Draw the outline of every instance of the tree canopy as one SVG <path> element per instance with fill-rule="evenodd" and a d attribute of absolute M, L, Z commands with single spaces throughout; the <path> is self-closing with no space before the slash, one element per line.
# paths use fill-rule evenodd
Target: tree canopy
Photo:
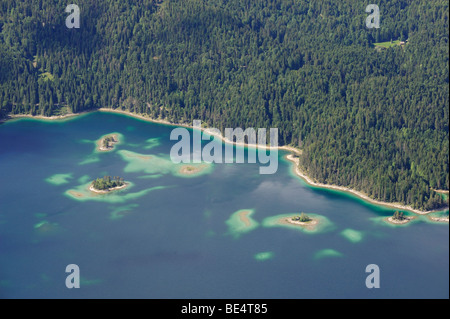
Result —
<path fill-rule="evenodd" d="M 65 25 L 67 2 L 60 0 L 37 0 L 27 1 L 3 0 L 0 5 L 0 117 L 12 114 L 52 115 L 67 111 L 76 112 L 102 107 L 117 108 L 168 120 L 175 123 L 190 123 L 196 118 L 218 129 L 241 127 L 279 128 L 279 142 L 302 148 L 300 165 L 312 177 L 320 182 L 346 186 L 362 191 L 372 198 L 392 202 L 400 202 L 421 209 L 432 209 L 442 205 L 442 200 L 431 189 L 449 189 L 449 73 L 448 67 L 449 13 L 448 0 L 378 0 L 381 16 L 379 29 L 366 29 L 366 2 L 352 0 L 330 1 L 294 0 L 78 0 L 81 14 L 80 29 L 68 29 Z M 374 43 L 409 40 L 403 45 L 394 45 L 382 50 L 375 49 Z"/>
<path fill-rule="evenodd" d="M 123 178 L 117 177 L 105 176 L 102 178 L 97 178 L 97 179 L 93 181 L 92 186 L 94 189 L 99 190 L 106 190 L 110 189 L 124 185 L 124 181 Z"/>

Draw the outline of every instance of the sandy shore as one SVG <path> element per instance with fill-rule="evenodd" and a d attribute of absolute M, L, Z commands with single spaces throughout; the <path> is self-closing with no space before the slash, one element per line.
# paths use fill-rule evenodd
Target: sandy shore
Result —
<path fill-rule="evenodd" d="M 39 115 L 34 116 L 29 114 L 21 115 L 9 115 L 9 119 L 18 118 L 33 118 L 50 120 L 54 120 L 63 119 L 84 114 L 98 111 L 102 112 L 117 113 L 141 119 L 150 122 L 180 127 L 193 128 L 193 125 L 189 124 L 181 123 L 172 123 L 166 120 L 159 119 L 155 119 L 145 115 L 133 113 L 126 111 L 114 109 L 104 108 L 98 108 L 100 109 L 91 110 L 78 113 L 72 113 L 64 115 L 47 117 Z M 201 128 L 201 130 L 209 135 L 215 136 L 221 139 L 225 143 L 234 144 L 238 146 L 242 146 L 269 149 L 284 150 L 292 152 L 299 155 L 303 154 L 301 150 L 291 146 L 263 146 L 256 144 L 237 143 L 229 140 L 224 137 L 224 136 L 211 132 L 211 128 Z"/>
<path fill-rule="evenodd" d="M 371 203 L 378 205 L 409 211 L 418 214 L 426 214 L 434 212 L 441 211 L 449 207 L 448 206 L 438 210 L 428 211 L 421 211 L 413 208 L 409 206 L 403 205 L 399 203 L 392 203 L 375 200 L 369 197 L 365 194 L 361 192 L 347 187 L 341 186 L 332 185 L 320 183 L 314 181 L 302 171 L 299 167 L 299 158 L 295 158 L 292 154 L 286 156 L 287 159 L 295 164 L 295 173 L 303 179 L 309 184 L 313 186 L 330 189 L 342 191 L 351 193 Z"/>
<path fill-rule="evenodd" d="M 126 184 L 117 187 L 111 188 L 107 190 L 98 190 L 94 188 L 92 184 L 89 186 L 89 190 L 95 193 L 101 194 L 105 194 L 110 192 L 125 188 L 130 185 L 128 183 L 124 183 Z"/>
<path fill-rule="evenodd" d="M 307 222 L 303 222 L 297 221 L 292 220 L 293 216 L 287 218 L 285 217 L 278 219 L 277 223 L 283 225 L 294 225 L 300 227 L 305 228 L 309 230 L 314 230 L 318 224 L 318 220 L 316 219 L 311 218 L 311 220 Z"/>
<path fill-rule="evenodd" d="M 76 113 L 69 113 L 64 115 L 52 116 L 49 117 L 40 115 L 20 114 L 10 114 L 9 113 L 8 118 L 4 119 L 4 121 L 11 119 L 22 118 L 32 118 L 36 119 L 53 120 L 57 120 L 64 119 L 72 117 L 74 117 L 92 112 L 93 111 L 82 111 L 84 112 Z"/>
<path fill-rule="evenodd" d="M 392 217 L 387 217 L 385 220 L 390 223 L 393 224 L 400 225 L 405 224 L 409 222 L 414 219 L 416 218 L 414 217 L 406 216 L 405 215 L 403 220 L 396 220 L 391 216 Z"/>
<path fill-rule="evenodd" d="M 211 131 L 211 128 L 201 128 L 201 131 L 206 133 L 209 135 L 215 136 L 221 139 L 225 143 L 234 144 L 238 146 L 254 147 L 258 148 L 284 150 L 290 151 L 295 153 L 301 156 L 301 150 L 295 148 L 291 146 L 276 146 L 278 147 L 270 146 L 261 146 L 257 144 L 236 143 L 227 139 L 223 136 L 215 133 Z M 132 113 L 125 111 L 105 108 L 101 108 L 97 110 L 103 112 L 117 113 L 138 118 L 146 121 L 168 125 L 189 128 L 193 128 L 193 125 L 189 124 L 181 123 L 172 123 L 166 120 L 158 119 L 154 119 L 144 115 L 140 114 Z"/>
<path fill-rule="evenodd" d="M 308 226 L 317 225 L 318 223 L 318 221 L 314 219 L 309 220 L 311 221 L 304 222 L 296 221 L 291 218 L 287 218 L 286 221 L 289 223 L 298 225 L 303 226 Z"/>
<path fill-rule="evenodd" d="M 434 221 L 439 222 L 449 223 L 449 217 L 434 217 L 430 216 L 430 218 L 429 216 L 430 220 Z"/>

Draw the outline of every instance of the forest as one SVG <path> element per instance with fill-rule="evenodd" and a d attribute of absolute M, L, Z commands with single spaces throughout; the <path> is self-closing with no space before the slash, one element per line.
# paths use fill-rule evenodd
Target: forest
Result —
<path fill-rule="evenodd" d="M 13 114 L 54 115 L 91 110 L 102 107 L 125 110 L 178 123 L 191 123 L 195 118 L 219 129 L 240 127 L 279 128 L 279 144 L 301 148 L 300 164 L 305 172 L 319 182 L 351 187 L 379 200 L 404 203 L 423 210 L 436 209 L 445 203 L 432 189 L 449 190 L 449 2 L 442 0 L 379 0 L 380 28 L 367 29 L 365 21 L 367 2 L 358 0 L 321 1 L 301 0 L 73 0 L 80 8 L 80 28 L 66 28 L 66 0 L 33 0 L 27 1 L 1 0 L 0 8 L 0 118 Z M 375 43 L 394 43 L 381 49 Z"/>
<path fill-rule="evenodd" d="M 96 190 L 107 190 L 124 185 L 124 183 L 123 178 L 115 176 L 116 177 L 107 176 L 102 177 L 104 178 L 98 178 L 92 182 L 92 187 Z"/>

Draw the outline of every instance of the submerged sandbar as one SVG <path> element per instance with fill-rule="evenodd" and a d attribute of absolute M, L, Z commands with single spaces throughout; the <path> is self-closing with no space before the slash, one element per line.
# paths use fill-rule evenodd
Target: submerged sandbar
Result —
<path fill-rule="evenodd" d="M 64 184 L 69 183 L 69 179 L 71 179 L 73 174 L 71 173 L 63 173 L 59 174 L 55 174 L 45 179 L 48 183 L 55 185 L 60 185 Z"/>
<path fill-rule="evenodd" d="M 204 165 L 195 165 L 197 166 L 191 165 L 182 165 L 178 171 L 178 173 L 186 175 L 190 175 L 197 174 L 201 173 L 202 170 L 207 168 L 207 165 L 203 164 Z"/>
<path fill-rule="evenodd" d="M 52 223 L 48 221 L 44 220 L 38 223 L 33 226 L 36 232 L 40 234 L 54 234 L 60 230 L 58 223 Z"/>
<path fill-rule="evenodd" d="M 252 219 L 251 215 L 254 213 L 254 209 L 242 209 L 233 213 L 230 217 L 226 222 L 229 228 L 229 232 L 236 237 L 242 234 L 250 231 L 258 227 L 259 223 L 253 219 Z"/>
<path fill-rule="evenodd" d="M 164 174 L 171 174 L 175 176 L 188 178 L 195 177 L 205 174 L 211 173 L 213 168 L 213 163 L 173 163 L 169 157 L 151 154 L 142 154 L 126 150 L 119 150 L 118 153 L 122 158 L 124 160 L 128 162 L 127 166 L 125 168 L 125 172 L 143 172 L 147 174 L 162 176 Z"/>
<path fill-rule="evenodd" d="M 340 234 L 349 241 L 353 243 L 357 243 L 361 241 L 363 238 L 363 232 L 348 228 L 344 230 L 340 233 Z"/>
<path fill-rule="evenodd" d="M 340 252 L 336 250 L 328 248 L 329 249 L 323 249 L 318 251 L 314 254 L 314 258 L 316 259 L 320 259 L 328 257 L 343 257 L 343 254 Z"/>
<path fill-rule="evenodd" d="M 263 252 L 257 253 L 253 256 L 255 260 L 259 261 L 263 261 L 271 259 L 274 257 L 274 253 L 270 251 L 266 251 L 268 252 Z"/>

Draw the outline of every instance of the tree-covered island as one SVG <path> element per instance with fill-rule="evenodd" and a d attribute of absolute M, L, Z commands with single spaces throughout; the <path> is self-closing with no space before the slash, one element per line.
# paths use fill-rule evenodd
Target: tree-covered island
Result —
<path fill-rule="evenodd" d="M 110 151 L 114 149 L 114 145 L 119 142 L 118 136 L 115 134 L 111 134 L 103 137 L 98 141 L 97 142 L 97 146 L 99 151 Z"/>
<path fill-rule="evenodd" d="M 117 176 L 113 177 L 109 176 L 105 176 L 102 178 L 98 178 L 92 182 L 90 189 L 94 191 L 108 192 L 109 191 L 126 187 L 126 183 L 124 182 L 123 178 Z"/>
<path fill-rule="evenodd" d="M 320 219 L 316 216 L 318 215 L 309 216 L 307 215 L 303 212 L 301 212 L 300 215 L 283 216 L 277 221 L 281 225 L 289 225 L 306 229 L 310 231 L 312 231 L 316 229 L 320 222 Z"/>
<path fill-rule="evenodd" d="M 312 219 L 308 216 L 302 212 L 299 216 L 292 217 L 292 221 L 302 222 L 303 223 L 312 221 Z"/>
<path fill-rule="evenodd" d="M 108 136 L 104 138 L 102 144 L 103 148 L 107 149 L 112 148 L 115 143 L 117 143 L 117 140 L 113 137 L 115 136 Z"/>
<path fill-rule="evenodd" d="M 405 224 L 414 219 L 416 217 L 411 217 L 404 215 L 404 213 L 403 212 L 395 211 L 395 212 L 393 215 L 393 216 L 387 218 L 387 221 L 394 224 Z"/>
<path fill-rule="evenodd" d="M 406 219 L 407 219 L 404 214 L 403 212 L 396 211 L 392 217 L 394 220 L 398 221 L 402 221 Z"/>

